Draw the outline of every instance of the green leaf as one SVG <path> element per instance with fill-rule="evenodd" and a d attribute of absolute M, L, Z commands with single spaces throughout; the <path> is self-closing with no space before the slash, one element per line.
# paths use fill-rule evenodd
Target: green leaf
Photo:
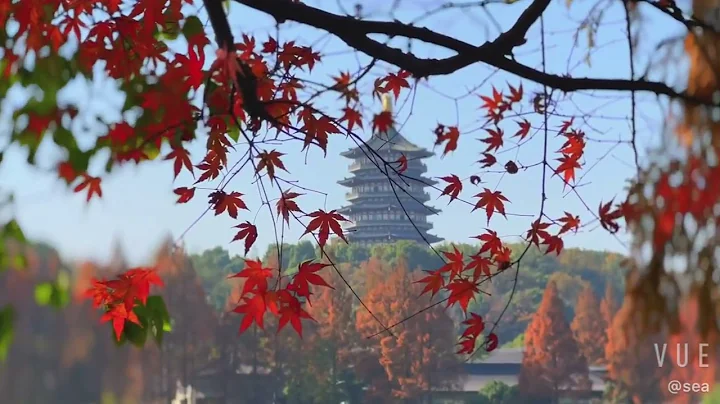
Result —
<path fill-rule="evenodd" d="M 147 301 L 146 308 L 149 321 L 149 329 L 148 331 L 152 333 L 155 340 L 158 345 L 162 345 L 163 337 L 165 332 L 170 332 L 172 328 L 170 316 L 162 296 L 150 296 Z"/>
<path fill-rule="evenodd" d="M 14 333 L 13 329 L 15 318 L 15 312 L 11 305 L 5 305 L 0 311 L 0 362 L 4 362 L 6 359 L 13 339 Z"/>
<path fill-rule="evenodd" d="M 202 23 L 197 16 L 191 16 L 186 19 L 182 29 L 182 32 L 185 37 L 189 39 L 199 34 L 204 34 L 205 31 Z"/>
<path fill-rule="evenodd" d="M 68 287 L 69 285 L 69 277 L 66 272 L 61 272 L 56 281 L 52 282 L 45 282 L 37 285 L 35 289 L 35 299 L 37 304 L 41 306 L 50 306 L 58 309 L 63 307 L 68 303 L 69 299 Z"/>

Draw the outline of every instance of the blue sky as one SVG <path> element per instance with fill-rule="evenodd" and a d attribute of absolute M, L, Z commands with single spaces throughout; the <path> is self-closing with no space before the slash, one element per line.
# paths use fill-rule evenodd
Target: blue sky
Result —
<path fill-rule="evenodd" d="M 51 170 L 58 158 L 50 143 L 44 147 L 41 168 L 29 168 L 25 162 L 26 153 L 16 148 L 7 151 L 0 174 L 0 190 L 14 192 L 17 204 L 12 211 L 31 238 L 52 243 L 66 259 L 108 260 L 115 242 L 120 244 L 131 264 L 141 264 L 150 258 L 161 241 L 168 237 L 178 238 L 206 209 L 206 192 L 198 191 L 193 202 L 176 206 L 173 188 L 192 184 L 192 178 L 184 173 L 173 182 L 172 163 L 160 161 L 126 166 L 103 179 L 103 198 L 86 204 L 83 195 L 73 194 Z M 477 130 L 484 122 L 478 96 L 470 95 L 456 102 L 451 98 L 467 93 L 493 72 L 485 66 L 476 65 L 446 77 L 433 78 L 412 91 L 404 91 L 395 108 L 402 135 L 417 144 L 432 150 L 435 124 L 459 125 L 462 134 L 458 151 L 441 159 L 438 155 L 426 161 L 431 177 L 455 174 L 463 178 L 480 173 L 486 187 L 501 190 L 511 201 L 506 207 L 508 213 L 535 215 L 539 212 L 541 170 L 538 166 L 512 176 L 481 172 L 476 164 L 482 149 L 483 131 Z M 594 212 L 599 203 L 615 196 L 622 199 L 625 180 L 634 173 L 632 151 L 627 144 L 614 145 L 614 140 L 629 140 L 629 98 L 610 93 L 583 93 L 559 101 L 557 112 L 566 115 L 593 114 L 582 128 L 590 138 L 586 154 L 586 166 L 578 174 L 584 185 L 576 189 Z M 625 36 L 621 2 L 605 8 L 604 25 L 594 39 L 598 48 L 590 57 L 590 67 L 583 63 L 587 47 L 587 34 L 580 34 L 573 52 L 574 32 L 594 2 L 578 2 L 568 9 L 563 2 L 553 2 L 546 15 L 548 72 L 566 73 L 570 65 L 573 76 L 629 77 L 627 45 L 621 39 Z M 348 160 L 337 154 L 355 144 L 341 135 L 331 137 L 326 159 L 318 148 L 301 154 L 301 143 L 288 146 L 284 160 L 291 174 L 284 177 L 326 194 L 307 192 L 297 200 L 305 211 L 337 208 L 344 204 L 345 189 L 335 183 L 347 175 Z M 325 55 L 324 62 L 311 73 L 312 79 L 326 81 L 343 70 L 355 71 L 368 58 L 347 52 L 347 46 L 312 29 L 290 25 L 282 27 L 282 40 L 294 39 L 305 45 L 321 39 L 317 48 Z M 455 202 L 447 207 L 447 196 L 430 202 L 444 212 L 433 218 L 434 233 L 450 241 L 466 242 L 487 227 L 484 211 L 471 212 L 471 206 Z M 498 31 L 481 10 L 450 10 L 423 21 L 426 26 L 479 45 Z M 182 237 L 190 253 L 221 245 L 236 254 L 242 254 L 242 243 L 230 243 L 237 221 L 207 214 Z M 226 190 L 242 192 L 251 211 L 242 212 L 239 219 L 253 221 L 261 231 L 256 245 L 262 250 L 275 239 L 272 221 L 266 207 L 261 209 L 259 195 L 248 171 L 236 177 Z M 64 95 L 81 101 L 83 109 L 92 109 L 116 120 L 121 118 L 113 110 L 123 102 L 108 79 L 92 84 L 74 83 Z M 565 210 L 580 215 L 585 222 L 593 219 L 576 195 L 563 190 L 563 183 L 557 177 L 548 182 L 546 214 L 557 219 Z M 627 252 L 628 236 L 612 237 L 596 226 L 592 226 L 565 238 L 566 246 Z M 272 19 L 233 3 L 230 21 L 237 38 L 241 32 L 256 34 L 259 43 L 276 30 Z M 662 114 L 651 97 L 639 97 L 638 136 L 641 151 L 660 135 Z M 542 134 L 535 134 L 523 147 L 496 154 L 501 164 L 510 159 L 528 165 L 542 160 Z M 532 217 L 495 216 L 489 225 L 510 241 L 528 229 Z M 502 27 L 508 27 L 528 4 L 527 0 L 511 5 L 490 5 L 488 10 Z M 517 51 L 519 61 L 539 68 L 539 23 L 530 30 L 528 44 Z M 438 3 L 426 0 L 404 2 L 396 17 L 408 22 Z M 500 88 L 521 83 L 517 77 L 499 73 L 472 94 L 487 94 L 492 83 Z M 664 38 L 655 36 L 641 42 L 639 63 L 643 70 L 653 45 Z M 364 10 L 372 15 L 386 15 L 387 1 L 363 2 Z M 413 44 L 413 50 L 423 57 L 445 57 L 448 52 Z M 644 9 L 643 33 L 658 25 L 655 11 Z M 296 222 L 285 233 L 285 242 L 296 242 L 303 230 Z M 468 201 L 481 190 L 467 182 L 461 196 Z M 196 163 L 202 158 L 203 140 L 189 148 Z M 336 1 L 305 2 L 336 12 Z M 555 159 L 562 140 L 551 136 L 550 154 Z M 682 32 L 680 26 L 663 23 L 667 37 Z M 542 91 L 542 87 L 524 81 L 525 94 Z M 335 97 L 324 100 L 330 111 L 339 111 L 341 104 L 331 102 Z M 380 110 L 380 103 L 366 99 L 368 110 Z M 563 119 L 552 116 L 549 127 L 557 128 Z M 506 148 L 510 147 L 509 136 L 516 128 L 507 124 Z M 529 119 L 537 128 L 542 118 L 536 114 Z M 21 103 L 21 92 L 15 92 L 10 102 Z M 230 157 L 231 164 L 241 156 L 241 150 Z M 531 104 L 524 102 L 523 111 L 531 111 Z M 431 196 L 436 199 L 440 192 L 430 189 Z"/>

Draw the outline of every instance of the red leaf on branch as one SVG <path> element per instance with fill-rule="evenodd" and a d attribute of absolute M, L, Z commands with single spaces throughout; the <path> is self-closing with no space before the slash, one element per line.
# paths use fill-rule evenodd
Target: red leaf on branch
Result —
<path fill-rule="evenodd" d="M 548 254 L 555 251 L 558 256 L 563 248 L 564 244 L 561 238 L 557 236 L 550 236 L 544 240 L 543 243 L 548 246 L 546 252 Z"/>
<path fill-rule="evenodd" d="M 498 128 L 497 130 L 489 129 L 485 129 L 488 133 L 491 136 L 480 141 L 489 145 L 485 151 L 485 152 L 489 152 L 489 151 L 493 150 L 497 151 L 500 147 L 502 147 L 504 143 L 503 138 L 503 130 Z"/>
<path fill-rule="evenodd" d="M 485 349 L 487 352 L 491 352 L 495 350 L 498 346 L 499 342 L 499 340 L 496 334 L 492 333 L 491 333 L 487 336 L 485 344 Z"/>
<path fill-rule="evenodd" d="M 309 298 L 311 294 L 309 284 L 326 287 L 333 289 L 317 272 L 328 266 L 328 264 L 318 263 L 313 263 L 309 260 L 299 264 L 298 271 L 293 278 L 292 282 L 288 285 L 287 289 L 294 292 L 301 297 Z"/>
<path fill-rule="evenodd" d="M 233 227 L 240 229 L 233 239 L 232 242 L 244 239 L 245 256 L 247 255 L 250 249 L 254 243 L 257 239 L 258 235 L 257 227 L 248 221 L 241 224 Z"/>
<path fill-rule="evenodd" d="M 511 94 L 507 97 L 508 102 L 513 103 L 519 102 L 522 101 L 523 95 L 523 88 L 521 83 L 520 85 L 517 89 L 512 86 L 508 84 L 509 89 Z"/>
<path fill-rule="evenodd" d="M 244 259 L 245 267 L 239 272 L 233 275 L 229 276 L 229 278 L 246 278 L 241 295 L 243 296 L 248 293 L 253 292 L 257 294 L 262 294 L 266 292 L 268 288 L 268 278 L 272 277 L 272 269 L 264 266 L 261 260 L 258 259 L 254 260 Z"/>
<path fill-rule="evenodd" d="M 522 140 L 528 135 L 531 128 L 531 126 L 530 122 L 525 119 L 521 122 L 517 122 L 519 126 L 519 129 L 513 137 L 520 137 L 520 140 Z"/>
<path fill-rule="evenodd" d="M 277 332 L 280 332 L 287 323 L 290 323 L 293 328 L 302 339 L 302 319 L 308 319 L 313 320 L 309 313 L 304 310 L 299 300 L 295 297 L 289 294 L 280 294 L 281 306 L 279 310 L 279 315 L 280 315 Z"/>
<path fill-rule="evenodd" d="M 271 150 L 270 152 L 264 151 L 260 153 L 257 157 L 260 161 L 257 165 L 256 169 L 256 173 L 258 173 L 265 168 L 271 181 L 275 179 L 275 169 L 276 167 L 283 170 L 287 172 L 287 171 L 283 163 L 279 158 L 285 154 L 279 152 L 275 150 Z"/>
<path fill-rule="evenodd" d="M 492 262 L 490 258 L 482 256 L 479 253 L 471 256 L 471 261 L 466 265 L 465 270 L 473 269 L 473 280 L 476 281 L 480 278 L 480 275 L 491 276 L 490 270 L 490 266 Z"/>
<path fill-rule="evenodd" d="M 254 323 L 261 329 L 264 329 L 264 316 L 267 309 L 263 295 L 256 294 L 251 298 L 245 297 L 242 299 L 243 303 L 234 308 L 233 312 L 243 315 L 239 331 L 240 335 L 244 332 Z"/>
<path fill-rule="evenodd" d="M 73 167 L 69 162 L 63 162 L 58 165 L 57 169 L 58 173 L 58 176 L 66 181 L 67 185 L 71 183 L 78 177 L 78 174 Z"/>
<path fill-rule="evenodd" d="M 406 171 L 408 167 L 408 162 L 407 158 L 403 153 L 398 160 L 395 162 L 399 164 L 398 173 L 402 173 Z"/>
<path fill-rule="evenodd" d="M 404 70 L 400 70 L 397 74 L 395 73 L 391 73 L 382 80 L 386 83 L 385 84 L 382 92 L 388 92 L 392 91 L 394 95 L 396 100 L 399 98 L 399 95 L 402 88 L 410 88 L 409 84 L 407 80 L 411 75 L 410 73 Z"/>
<path fill-rule="evenodd" d="M 486 233 L 478 236 L 473 237 L 484 243 L 477 254 L 482 254 L 489 251 L 491 255 L 495 255 L 502 250 L 503 244 L 501 240 L 498 236 L 496 232 L 488 229 L 486 229 Z"/>
<path fill-rule="evenodd" d="M 439 270 L 441 272 L 450 272 L 449 280 L 451 281 L 457 276 L 461 273 L 464 267 L 464 256 L 463 252 L 459 251 L 456 246 L 453 246 L 453 251 L 444 251 L 443 254 L 448 260 Z"/>
<path fill-rule="evenodd" d="M 562 174 L 565 183 L 563 188 L 572 181 L 574 182 L 575 178 L 575 169 L 580 169 L 581 166 L 577 158 L 568 155 L 564 155 L 560 158 L 556 160 L 562 163 L 558 166 L 554 175 Z"/>
<path fill-rule="evenodd" d="M 444 181 L 449 183 L 444 189 L 440 196 L 446 195 L 450 195 L 450 201 L 449 203 L 456 199 L 459 195 L 462 190 L 463 185 L 460 179 L 457 175 L 451 174 L 452 175 L 439 178 Z"/>
<path fill-rule="evenodd" d="M 290 212 L 298 212 L 303 213 L 303 211 L 298 207 L 297 203 L 293 199 L 304 194 L 301 194 L 289 191 L 285 191 L 277 203 L 276 206 L 278 217 L 280 214 L 289 226 L 289 216 Z"/>
<path fill-rule="evenodd" d="M 460 342 L 456 345 L 460 345 L 460 349 L 455 353 L 459 355 L 462 354 L 467 354 L 469 355 L 473 353 L 475 349 L 476 342 L 476 338 L 468 337 L 469 338 L 464 338 L 460 340 Z"/>
<path fill-rule="evenodd" d="M 480 198 L 473 209 L 473 211 L 477 209 L 484 208 L 487 213 L 487 218 L 488 224 L 495 211 L 496 211 L 506 217 L 504 202 L 510 202 L 507 198 L 502 195 L 501 191 L 496 191 L 494 192 L 487 188 L 482 192 L 474 196 Z"/>
<path fill-rule="evenodd" d="M 533 222 L 530 229 L 526 235 L 526 239 L 532 244 L 534 244 L 539 247 L 540 239 L 544 240 L 550 237 L 550 234 L 545 230 L 552 224 L 548 223 L 543 223 L 538 219 Z"/>
<path fill-rule="evenodd" d="M 131 309 L 129 312 L 123 304 L 113 305 L 110 310 L 103 314 L 101 318 L 101 323 L 111 321 L 116 339 L 120 341 L 125 325 L 126 321 L 134 323 L 140 326 L 141 325 L 137 316 Z"/>
<path fill-rule="evenodd" d="M 384 111 L 375 115 L 373 119 L 373 131 L 376 133 L 385 133 L 391 128 L 393 124 L 393 120 L 391 112 L 387 111 Z"/>
<path fill-rule="evenodd" d="M 362 116 L 357 110 L 347 107 L 343 109 L 343 115 L 340 119 L 339 122 L 347 121 L 347 128 L 348 132 L 351 132 L 353 128 L 356 124 L 361 128 L 363 128 Z"/>
<path fill-rule="evenodd" d="M 234 192 L 227 194 L 223 191 L 215 191 L 209 195 L 210 203 L 214 209 L 216 216 L 221 214 L 227 210 L 228 214 L 233 218 L 237 218 L 239 208 L 240 209 L 249 209 L 241 198 L 243 194 L 238 192 Z"/>
<path fill-rule="evenodd" d="M 180 187 L 180 188 L 175 188 L 174 193 L 179 196 L 179 198 L 176 203 L 180 204 L 185 203 L 186 203 L 191 200 L 194 196 L 195 190 L 195 188 Z"/>
<path fill-rule="evenodd" d="M 443 156 L 457 149 L 458 142 L 460 134 L 458 127 L 454 126 L 448 127 L 446 131 L 443 125 L 438 125 L 438 127 L 435 131 L 436 137 L 435 145 L 439 145 L 443 143 L 443 142 L 447 142 L 443 152 Z"/>
<path fill-rule="evenodd" d="M 599 207 L 598 211 L 600 222 L 603 228 L 614 234 L 619 231 L 619 226 L 616 221 L 622 217 L 622 210 L 618 208 L 611 211 L 611 206 L 614 200 L 613 199 L 604 205 L 601 203 Z"/>
<path fill-rule="evenodd" d="M 580 224 L 580 220 L 579 216 L 574 216 L 568 212 L 564 212 L 565 216 L 561 218 L 557 219 L 557 221 L 563 223 L 563 224 L 558 234 L 559 235 L 571 230 L 575 232 L 579 229 Z"/>
<path fill-rule="evenodd" d="M 426 285 L 420 294 L 421 295 L 431 291 L 431 299 L 437 293 L 445 286 L 445 280 L 441 271 L 437 270 L 433 271 L 426 270 L 424 271 L 430 275 L 428 275 L 413 283 L 423 283 Z"/>
<path fill-rule="evenodd" d="M 493 165 L 498 161 L 496 159 L 492 154 L 488 153 L 483 153 L 484 158 L 478 161 L 478 163 L 482 163 L 483 164 L 481 168 L 485 168 L 489 167 Z"/>
<path fill-rule="evenodd" d="M 463 333 L 461 338 L 471 338 L 476 339 L 484 330 L 485 326 L 483 318 L 481 316 L 474 313 L 470 313 L 470 318 L 461 323 L 468 326 Z"/>
<path fill-rule="evenodd" d="M 319 230 L 318 238 L 319 244 L 322 248 L 326 244 L 330 231 L 331 231 L 347 243 L 347 239 L 344 236 L 340 221 L 348 221 L 346 218 L 339 214 L 334 210 L 327 212 L 323 210 L 317 210 L 307 215 L 308 216 L 313 218 L 307 226 L 305 231 L 301 236 L 301 237 L 316 230 Z"/>
<path fill-rule="evenodd" d="M 448 300 L 447 306 L 450 307 L 458 303 L 465 313 L 471 299 L 474 299 L 475 295 L 479 292 L 478 286 L 470 280 L 460 278 L 462 279 L 456 279 L 445 287 L 450 293 Z"/>
<path fill-rule="evenodd" d="M 174 179 L 178 176 L 183 166 L 194 175 L 193 168 L 188 151 L 181 147 L 177 147 L 172 150 L 165 158 L 165 160 L 169 160 L 174 159 Z"/>
<path fill-rule="evenodd" d="M 102 197 L 101 178 L 97 177 L 93 177 L 86 174 L 82 174 L 83 179 L 81 183 L 74 188 L 74 192 L 77 193 L 87 188 L 87 194 L 86 201 L 90 201 L 92 199 L 93 195 L 97 195 L 98 197 Z"/>

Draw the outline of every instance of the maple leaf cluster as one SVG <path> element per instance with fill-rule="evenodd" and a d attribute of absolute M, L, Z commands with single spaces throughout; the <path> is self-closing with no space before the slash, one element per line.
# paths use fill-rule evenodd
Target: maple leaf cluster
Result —
<path fill-rule="evenodd" d="M 556 175 L 561 175 L 566 186 L 575 180 L 575 170 L 581 168 L 580 160 L 584 154 L 585 142 L 585 135 L 583 131 L 571 128 L 574 118 L 567 121 L 564 121 L 560 129 L 559 134 L 565 137 L 566 141 L 560 149 L 561 157 L 557 159 L 560 163 L 555 170 Z"/>
<path fill-rule="evenodd" d="M 301 338 L 303 330 L 302 320 L 315 320 L 303 307 L 304 303 L 311 304 L 311 294 L 310 285 L 326 287 L 333 289 L 317 272 L 329 265 L 307 261 L 299 264 L 298 271 L 287 285 L 270 289 L 269 281 L 273 276 L 273 269 L 267 267 L 259 260 L 251 260 L 245 259 L 245 268 L 229 278 L 241 278 L 245 280 L 239 299 L 239 303 L 232 311 L 243 316 L 241 322 L 239 332 L 243 334 L 251 325 L 256 324 L 260 329 L 264 329 L 264 320 L 267 312 L 279 318 L 278 327 L 278 333 L 289 323 Z"/>
<path fill-rule="evenodd" d="M 104 313 L 101 318 L 101 322 L 111 322 L 115 337 L 119 341 L 128 322 L 142 326 L 134 310 L 138 304 L 146 304 L 149 296 L 151 285 L 164 286 L 162 281 L 154 268 L 139 268 L 130 269 L 111 280 L 92 280 L 92 286 L 85 292 L 85 297 L 91 299 L 94 307 L 103 309 Z"/>

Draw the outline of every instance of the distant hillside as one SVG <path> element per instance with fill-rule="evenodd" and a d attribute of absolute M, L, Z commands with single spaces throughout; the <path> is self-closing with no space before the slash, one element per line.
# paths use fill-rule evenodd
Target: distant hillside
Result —
<path fill-rule="evenodd" d="M 572 318 L 576 296 L 585 284 L 589 282 L 599 299 L 603 296 L 608 282 L 613 286 L 616 296 L 621 296 L 624 290 L 624 270 L 619 266 L 624 257 L 616 253 L 578 249 L 565 249 L 558 258 L 555 254 L 545 255 L 536 248 L 531 248 L 523 258 L 513 301 L 505 316 L 499 331 L 501 341 L 510 342 L 524 332 L 530 315 L 536 311 L 548 280 L 554 278 L 568 310 L 568 319 Z M 334 258 L 334 262 L 348 268 L 349 278 L 359 282 L 363 276 L 356 270 L 372 256 L 391 266 L 402 257 L 412 269 L 428 270 L 438 268 L 443 262 L 435 251 L 415 243 L 402 241 L 395 243 L 366 247 L 335 242 L 326 249 Z M 191 256 L 191 260 L 213 305 L 219 309 L 223 308 L 230 290 L 226 276 L 243 268 L 243 257 L 231 255 L 220 246 Z M 495 278 L 485 290 L 492 295 L 471 303 L 470 310 L 492 317 L 502 310 L 512 288 L 514 269 L 506 274 Z M 319 251 L 309 240 L 295 244 L 285 244 L 282 249 L 282 265 L 289 273 L 295 271 L 299 263 L 319 257 Z M 479 246 L 467 244 L 454 244 L 467 255 L 476 253 Z M 277 248 L 270 247 L 262 257 L 265 261 L 278 254 Z M 519 255 L 525 245 L 511 245 L 514 257 Z M 450 245 L 435 247 L 436 252 L 448 251 Z"/>

